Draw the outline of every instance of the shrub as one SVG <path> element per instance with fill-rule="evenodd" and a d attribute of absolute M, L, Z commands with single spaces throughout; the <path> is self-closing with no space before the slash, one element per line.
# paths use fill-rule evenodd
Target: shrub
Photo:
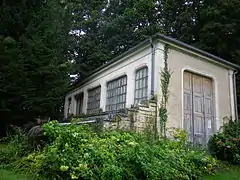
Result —
<path fill-rule="evenodd" d="M 28 140 L 28 138 L 24 133 L 22 129 L 17 127 L 14 127 L 14 133 L 11 135 L 7 137 L 6 142 L 7 140 L 7 145 L 1 148 L 0 149 L 0 159 L 1 165 L 9 165 L 22 157 L 26 155 L 34 149 L 32 147 Z"/>
<path fill-rule="evenodd" d="M 145 136 L 130 132 L 116 131 L 105 131 L 99 134 L 95 133 L 86 125 L 77 126 L 73 125 L 62 126 L 56 122 L 50 122 L 44 126 L 45 133 L 49 138 L 50 142 L 42 151 L 34 152 L 18 161 L 19 166 L 29 172 L 43 175 L 52 179 L 94 179 L 116 179 L 114 180 L 130 179 L 194 179 L 206 173 L 209 174 L 213 173 L 217 163 L 214 158 L 208 155 L 203 151 L 194 151 L 190 149 L 186 149 L 181 145 L 182 141 L 158 140 L 160 141 L 149 142 Z"/>
<path fill-rule="evenodd" d="M 221 160 L 228 161 L 233 164 L 237 164 L 240 165 L 240 124 L 239 122 L 230 120 L 229 123 L 225 124 L 224 125 L 222 128 L 222 132 L 216 133 L 218 134 L 213 135 L 209 142 L 208 146 L 211 154 Z"/>

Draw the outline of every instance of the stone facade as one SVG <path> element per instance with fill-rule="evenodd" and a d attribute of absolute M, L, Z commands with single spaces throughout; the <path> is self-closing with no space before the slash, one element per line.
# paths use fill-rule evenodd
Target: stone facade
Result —
<path fill-rule="evenodd" d="M 149 103 L 149 105 L 140 105 L 137 107 L 127 109 L 126 111 L 106 113 L 100 113 L 93 116 L 87 116 L 80 119 L 85 119 L 76 124 L 83 124 L 87 123 L 92 124 L 98 124 L 104 128 L 109 129 L 109 128 L 114 129 L 120 129 L 129 131 L 133 131 L 141 133 L 141 132 L 152 133 L 157 133 L 157 129 L 158 125 L 157 120 L 157 108 L 156 103 Z M 66 124 L 70 124 L 68 123 L 63 123 Z"/>
<path fill-rule="evenodd" d="M 156 116 L 157 118 L 157 113 L 156 104 L 151 102 L 148 106 L 144 105 L 140 105 L 137 107 L 128 109 L 125 115 L 123 114 L 117 114 L 114 118 L 109 121 L 104 121 L 104 127 L 107 128 L 119 129 L 135 131 L 136 132 L 145 132 L 149 131 L 153 133 L 157 133 L 157 128 L 156 130 L 157 125 L 157 121 Z"/>
<path fill-rule="evenodd" d="M 130 123 L 131 122 L 132 129 L 137 132 L 143 132 L 150 131 L 154 133 L 157 133 L 153 131 L 157 131 L 156 126 L 157 128 L 157 108 L 155 103 L 151 103 L 147 106 L 141 105 L 136 109 L 129 109 L 128 113 L 130 118 L 129 119 Z"/>

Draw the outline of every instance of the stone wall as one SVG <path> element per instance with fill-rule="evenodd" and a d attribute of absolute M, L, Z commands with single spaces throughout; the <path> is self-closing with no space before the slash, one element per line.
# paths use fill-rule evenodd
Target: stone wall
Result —
<path fill-rule="evenodd" d="M 107 113 L 105 112 L 94 115 L 89 115 L 85 117 L 80 118 L 78 118 L 82 120 L 75 124 L 83 124 L 87 123 L 92 124 L 99 124 L 99 126 L 103 126 L 103 128 L 112 129 L 116 129 L 129 130 L 141 133 L 142 132 L 154 134 L 158 133 L 157 132 L 158 127 L 157 118 L 157 112 L 156 103 L 150 103 L 147 105 L 141 105 L 119 112 L 113 112 Z M 61 123 L 64 124 L 71 124 L 69 123 Z"/>
<path fill-rule="evenodd" d="M 130 109 L 128 112 L 130 118 L 129 118 L 132 123 L 132 129 L 137 132 L 144 132 L 148 131 L 155 133 L 157 133 L 152 131 L 155 131 L 156 129 L 157 124 L 156 119 L 157 115 L 156 108 L 156 104 L 152 103 L 151 103 L 147 106 L 141 105 L 137 108 L 139 109 Z"/>
<path fill-rule="evenodd" d="M 149 105 L 148 106 L 144 105 L 140 105 L 137 107 L 131 108 L 127 110 L 125 115 L 121 114 L 116 114 L 116 116 L 112 119 L 103 123 L 105 128 L 110 128 L 117 129 L 130 130 L 138 132 L 142 132 L 157 133 L 157 121 L 156 116 L 157 118 L 157 113 L 156 104 L 154 103 L 149 103 Z"/>

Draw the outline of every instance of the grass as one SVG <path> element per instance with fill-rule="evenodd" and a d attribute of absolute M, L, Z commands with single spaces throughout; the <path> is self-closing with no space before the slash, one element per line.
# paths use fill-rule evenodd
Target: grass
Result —
<path fill-rule="evenodd" d="M 220 172 L 213 176 L 207 176 L 202 179 L 205 180 L 240 180 L 240 167 L 234 167 L 227 171 L 221 172 Z M 19 175 L 15 173 L 5 170 L 0 170 L 0 180 L 32 180 L 36 179 L 32 177 L 22 176 L 24 175 Z"/>
<path fill-rule="evenodd" d="M 33 178 L 28 177 L 21 175 L 16 174 L 12 172 L 5 170 L 0 170 L 0 180 L 33 180 Z"/>
<path fill-rule="evenodd" d="M 0 143 L 0 148 L 2 148 L 6 147 L 6 144 L 4 144 Z"/>
<path fill-rule="evenodd" d="M 216 173 L 216 175 L 211 176 L 207 176 L 202 179 L 205 180 L 240 180 L 240 166 L 236 167 L 232 167 L 228 170 L 227 170 L 220 172 Z"/>
<path fill-rule="evenodd" d="M 40 177 L 35 177 L 28 175 L 19 174 L 5 169 L 0 169 L 0 180 L 47 180 L 47 179 Z"/>

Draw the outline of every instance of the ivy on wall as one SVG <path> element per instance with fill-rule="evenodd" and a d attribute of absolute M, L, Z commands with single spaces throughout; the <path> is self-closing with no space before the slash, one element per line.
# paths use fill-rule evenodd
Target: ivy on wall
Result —
<path fill-rule="evenodd" d="M 171 73 L 168 67 L 168 61 L 167 63 L 168 55 L 169 46 L 165 44 L 164 50 L 164 67 L 161 72 L 161 80 L 160 78 L 161 85 L 161 89 L 162 95 L 160 103 L 159 113 L 160 121 L 160 136 L 162 137 L 166 137 L 166 124 L 168 117 L 168 112 L 167 107 L 169 96 L 169 86 L 171 75 Z"/>

